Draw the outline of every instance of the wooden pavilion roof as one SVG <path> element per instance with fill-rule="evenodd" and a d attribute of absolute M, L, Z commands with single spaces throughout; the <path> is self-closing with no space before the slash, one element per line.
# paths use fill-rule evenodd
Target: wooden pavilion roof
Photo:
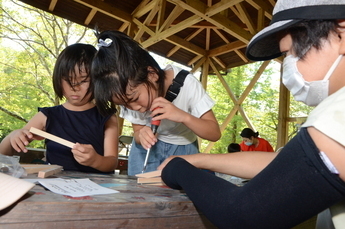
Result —
<path fill-rule="evenodd" d="M 246 46 L 253 35 L 264 27 L 268 25 L 272 17 L 271 13 L 276 0 L 129 0 L 125 1 L 121 0 L 20 0 L 39 9 L 44 10 L 82 25 L 92 28 L 97 26 L 99 30 L 118 30 L 126 33 L 142 44 L 144 48 L 166 58 L 194 69 L 203 66 L 206 61 L 211 61 L 212 66 L 208 72 L 225 71 L 230 68 L 243 65 L 250 61 L 244 56 Z"/>
<path fill-rule="evenodd" d="M 230 88 L 221 76 L 221 72 L 227 71 L 228 69 L 250 63 L 245 54 L 246 47 L 252 37 L 259 31 L 269 24 L 272 18 L 272 13 L 276 0 L 126 0 L 19 0 L 30 5 L 79 24 L 93 29 L 97 27 L 99 31 L 108 30 L 119 30 L 132 37 L 148 50 L 173 61 L 192 68 L 192 73 L 201 68 L 201 81 L 204 87 L 207 88 L 207 76 L 214 73 L 223 85 L 235 105 L 219 128 L 223 131 L 238 110 L 248 125 L 254 129 L 241 104 L 270 62 L 264 61 L 240 98 L 236 98 Z M 280 90 L 280 99 L 278 119 L 278 125 L 277 148 L 284 146 L 288 139 L 287 126 L 289 119 L 289 91 L 281 85 Z M 209 152 L 214 143 L 210 142 L 205 151 Z"/>

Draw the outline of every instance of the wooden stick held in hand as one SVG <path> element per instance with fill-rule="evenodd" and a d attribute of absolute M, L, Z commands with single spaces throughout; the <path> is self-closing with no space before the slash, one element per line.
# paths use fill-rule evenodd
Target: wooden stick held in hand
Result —
<path fill-rule="evenodd" d="M 34 134 L 38 135 L 47 139 L 51 140 L 68 147 L 72 149 L 75 144 L 75 143 L 68 141 L 64 139 L 48 133 L 46 132 L 33 127 L 31 127 L 29 131 Z"/>

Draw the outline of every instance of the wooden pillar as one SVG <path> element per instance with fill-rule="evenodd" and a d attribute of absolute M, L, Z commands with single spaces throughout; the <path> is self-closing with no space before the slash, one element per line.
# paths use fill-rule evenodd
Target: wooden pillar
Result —
<path fill-rule="evenodd" d="M 281 67 L 280 87 L 279 100 L 279 107 L 278 118 L 277 139 L 276 150 L 285 145 L 288 141 L 288 121 L 289 115 L 290 97 L 290 93 L 287 88 L 283 85 L 282 80 L 282 64 Z"/>
<path fill-rule="evenodd" d="M 119 136 L 123 135 L 122 134 L 123 129 L 124 119 L 119 117 L 120 116 L 117 116 L 119 132 Z"/>
<path fill-rule="evenodd" d="M 209 63 L 210 61 L 208 57 L 205 62 L 203 64 L 201 76 L 201 82 L 203 86 L 204 89 L 207 90 L 207 84 L 209 69 L 210 65 L 209 67 Z"/>

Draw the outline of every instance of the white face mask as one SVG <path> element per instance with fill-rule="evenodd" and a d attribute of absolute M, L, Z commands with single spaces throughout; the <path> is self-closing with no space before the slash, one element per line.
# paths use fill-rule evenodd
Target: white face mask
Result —
<path fill-rule="evenodd" d="M 332 74 L 342 58 L 342 54 L 337 58 L 327 73 L 323 80 L 313 81 L 305 81 L 302 75 L 298 70 L 297 66 L 297 62 L 300 58 L 289 55 L 283 60 L 283 75 L 282 77 L 283 83 L 293 95 L 296 101 L 300 101 L 304 103 L 309 106 L 316 106 L 323 100 L 328 96 L 329 84 L 329 78 Z"/>

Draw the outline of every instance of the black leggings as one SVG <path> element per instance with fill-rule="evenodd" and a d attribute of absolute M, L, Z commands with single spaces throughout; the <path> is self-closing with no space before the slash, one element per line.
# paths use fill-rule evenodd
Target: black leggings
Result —
<path fill-rule="evenodd" d="M 217 227 L 231 229 L 249 229 L 272 228 L 277 229 L 290 228 L 310 218 L 339 201 L 345 196 L 345 184 L 336 174 L 332 174 L 323 163 L 319 155 L 319 151 L 316 147 L 305 128 L 303 128 L 283 149 L 271 163 L 261 172 L 244 186 L 240 187 L 195 167 L 181 158 L 173 158 L 162 171 L 162 180 L 170 187 L 176 189 L 183 189 L 199 210 Z"/>

